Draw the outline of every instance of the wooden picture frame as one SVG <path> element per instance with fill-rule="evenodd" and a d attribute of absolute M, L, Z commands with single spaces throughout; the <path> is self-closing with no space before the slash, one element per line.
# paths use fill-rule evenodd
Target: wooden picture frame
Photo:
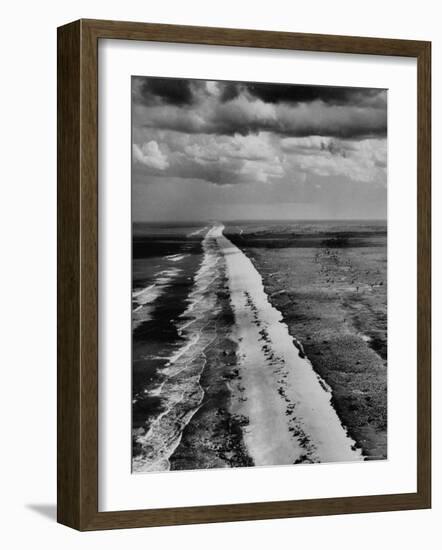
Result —
<path fill-rule="evenodd" d="M 429 42 L 387 39 L 212 28 L 95 20 L 80 20 L 58 28 L 58 522 L 79 530 L 92 530 L 339 514 L 430 508 L 431 503 L 430 394 L 430 302 L 431 296 L 430 265 L 431 73 L 431 46 Z M 417 463 L 417 493 L 411 493 L 223 505 L 107 512 L 98 512 L 98 162 L 98 43 L 99 39 L 115 39 L 327 52 L 412 57 L 417 59 L 418 81 L 418 166 L 417 174 L 418 236 L 417 431 L 418 450 Z"/>

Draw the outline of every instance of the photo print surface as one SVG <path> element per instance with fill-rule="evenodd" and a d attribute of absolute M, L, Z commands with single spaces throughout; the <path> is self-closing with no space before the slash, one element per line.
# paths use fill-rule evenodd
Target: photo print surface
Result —
<path fill-rule="evenodd" d="M 132 473 L 379 460 L 387 459 L 387 89 L 218 81 L 132 76 Z"/>

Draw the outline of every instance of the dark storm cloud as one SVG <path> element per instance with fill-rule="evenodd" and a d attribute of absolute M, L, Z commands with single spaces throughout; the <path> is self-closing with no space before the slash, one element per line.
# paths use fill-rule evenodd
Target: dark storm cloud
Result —
<path fill-rule="evenodd" d="M 224 102 L 231 101 L 243 93 L 247 93 L 256 98 L 267 103 L 309 103 L 315 101 L 321 101 L 328 105 L 344 105 L 357 106 L 376 105 L 379 107 L 385 106 L 386 98 L 385 90 L 361 88 L 340 87 L 263 83 L 225 83 L 221 95 L 221 100 Z"/>
<path fill-rule="evenodd" d="M 138 127 L 172 130 L 181 133 L 231 136 L 238 135 L 245 136 L 262 132 L 269 132 L 288 137 L 304 137 L 314 135 L 344 139 L 362 139 L 372 137 L 385 137 L 387 130 L 386 102 L 387 98 L 386 90 L 365 88 L 358 88 L 260 83 L 208 82 L 200 80 L 163 78 L 133 77 L 134 118 Z"/>
<path fill-rule="evenodd" d="M 193 88 L 198 85 L 194 81 L 187 79 L 157 78 L 152 78 L 134 77 L 133 90 L 135 102 L 149 106 L 160 104 L 172 105 L 180 107 L 190 105 L 194 102 L 194 97 Z"/>
<path fill-rule="evenodd" d="M 314 202 L 318 208 L 313 215 L 328 217 L 330 203 L 339 184 L 339 214 L 352 217 L 368 213 L 367 197 L 379 197 L 380 213 L 384 216 L 387 173 L 387 91 L 378 89 L 250 83 L 143 77 L 132 78 L 132 176 L 134 184 L 134 204 L 141 219 L 174 219 L 182 216 L 199 219 L 207 206 L 215 206 L 209 217 L 232 218 L 231 205 L 263 203 L 258 197 L 265 196 L 270 211 L 252 208 L 249 215 L 269 217 L 286 205 L 294 204 L 299 215 L 304 215 L 304 205 Z M 193 196 L 186 206 L 181 203 L 189 190 Z M 172 195 L 177 197 L 172 208 L 170 200 Z M 233 215 L 241 217 L 240 209 Z"/>
<path fill-rule="evenodd" d="M 223 83 L 221 86 L 221 92 L 220 99 L 222 102 L 226 102 L 232 100 L 236 98 L 240 95 L 242 89 L 239 83 Z"/>
<path fill-rule="evenodd" d="M 191 134 L 224 135 L 229 136 L 240 135 L 245 136 L 262 132 L 269 132 L 288 137 L 304 137 L 313 135 L 346 139 L 362 139 L 370 137 L 386 137 L 387 121 L 385 110 L 371 107 L 328 105 L 320 103 L 289 105 L 283 103 L 273 104 L 247 100 L 243 95 L 234 100 L 226 103 L 211 103 L 200 109 L 188 109 L 168 107 L 147 109 L 137 115 L 139 127 L 162 129 Z"/>
<path fill-rule="evenodd" d="M 252 100 L 257 99 L 270 104 L 286 103 L 291 104 L 308 103 L 319 101 L 330 106 L 369 106 L 379 108 L 386 108 L 386 90 L 371 88 L 341 87 L 264 83 L 251 83 L 219 82 L 220 100 L 223 103 L 231 101 L 243 95 Z M 197 101 L 198 95 L 205 87 L 205 81 L 188 79 L 134 77 L 134 100 L 138 103 L 149 105 L 164 104 L 182 107 L 191 105 Z"/>

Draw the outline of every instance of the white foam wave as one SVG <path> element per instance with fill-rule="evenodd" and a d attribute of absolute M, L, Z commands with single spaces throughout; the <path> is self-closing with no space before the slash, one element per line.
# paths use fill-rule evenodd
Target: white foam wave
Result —
<path fill-rule="evenodd" d="M 165 257 L 170 261 L 175 262 L 181 261 L 183 259 L 188 255 L 186 254 L 174 254 L 176 255 L 171 255 Z"/>
<path fill-rule="evenodd" d="M 160 285 L 156 283 L 149 286 L 133 293 L 133 297 L 134 301 L 139 305 L 134 311 L 138 310 L 140 306 L 142 306 L 148 303 L 155 301 L 157 297 L 161 294 L 162 289 Z"/>
<path fill-rule="evenodd" d="M 216 336 L 216 324 L 214 320 L 218 314 L 216 293 L 212 291 L 211 286 L 217 278 L 219 254 L 213 234 L 210 230 L 203 240 L 204 258 L 195 277 L 193 289 L 189 296 L 189 304 L 182 316 L 185 320 L 179 327 L 179 333 L 184 340 L 183 344 L 171 358 L 161 372 L 163 379 L 159 385 L 146 391 L 151 396 L 158 396 L 162 398 L 163 412 L 153 420 L 145 434 L 136 433 L 135 437 L 142 450 L 140 454 L 133 457 L 133 472 L 156 471 L 170 469 L 169 459 L 181 441 L 183 430 L 200 407 L 204 394 L 199 381 L 206 363 L 205 350 L 213 341 Z"/>
<path fill-rule="evenodd" d="M 204 227 L 199 229 L 188 234 L 187 237 L 196 236 L 202 234 L 203 232 L 204 231 L 208 229 L 208 226 L 206 226 Z"/>
<path fill-rule="evenodd" d="M 163 270 L 158 273 L 153 283 L 144 288 L 134 290 L 132 294 L 132 298 L 135 304 L 132 314 L 132 322 L 133 328 L 136 328 L 143 323 L 152 319 L 155 301 L 161 296 L 172 281 L 182 270 L 174 267 L 169 269 Z"/>

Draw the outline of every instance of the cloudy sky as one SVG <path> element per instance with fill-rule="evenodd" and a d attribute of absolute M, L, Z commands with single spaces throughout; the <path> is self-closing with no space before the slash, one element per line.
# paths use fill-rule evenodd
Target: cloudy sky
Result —
<path fill-rule="evenodd" d="M 273 219 L 314 219 L 385 218 L 387 190 L 387 91 L 376 89 L 172 79 L 171 78 L 132 77 L 132 122 L 133 132 L 132 155 L 133 217 L 134 221 Z"/>

